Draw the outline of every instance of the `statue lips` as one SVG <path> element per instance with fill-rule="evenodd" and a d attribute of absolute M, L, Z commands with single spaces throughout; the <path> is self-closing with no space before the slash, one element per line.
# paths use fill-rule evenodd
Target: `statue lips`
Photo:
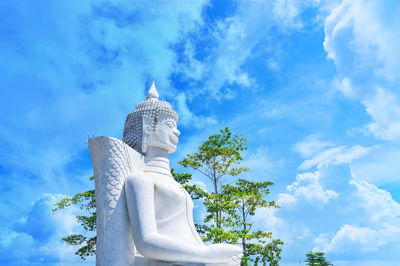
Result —
<path fill-rule="evenodd" d="M 173 144 L 178 144 L 179 139 L 178 138 L 175 134 L 173 134 L 169 136 L 169 138 Z"/>

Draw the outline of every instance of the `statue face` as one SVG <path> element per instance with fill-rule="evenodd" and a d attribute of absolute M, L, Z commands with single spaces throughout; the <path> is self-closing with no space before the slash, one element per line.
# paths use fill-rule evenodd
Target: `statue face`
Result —
<path fill-rule="evenodd" d="M 160 115 L 159 119 L 158 130 L 155 132 L 151 132 L 149 138 L 148 146 L 158 148 L 165 150 L 169 153 L 172 153 L 176 151 L 178 142 L 178 136 L 180 135 L 180 131 L 177 128 L 177 123 L 170 116 Z"/>

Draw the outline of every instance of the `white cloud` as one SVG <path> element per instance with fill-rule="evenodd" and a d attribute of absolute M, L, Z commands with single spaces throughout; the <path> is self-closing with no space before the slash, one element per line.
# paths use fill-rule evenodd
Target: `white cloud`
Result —
<path fill-rule="evenodd" d="M 279 238 L 279 239 L 283 240 L 285 244 L 284 247 L 290 243 L 294 242 L 294 236 L 298 236 L 303 235 L 307 233 L 307 229 L 302 226 L 295 228 L 291 227 L 289 223 L 283 218 L 281 214 L 280 209 L 274 208 L 262 208 L 258 209 L 252 219 L 254 223 L 253 226 L 254 229 L 259 229 L 264 230 L 268 232 L 272 232 L 272 238 L 275 239 Z"/>
<path fill-rule="evenodd" d="M 323 251 L 327 253 L 335 252 L 339 252 L 339 253 L 347 251 L 350 246 L 355 244 L 360 245 L 363 251 L 372 251 L 377 250 L 378 246 L 375 245 L 377 237 L 377 232 L 367 227 L 356 227 L 349 225 L 343 225 L 340 229 L 332 239 L 327 243 L 325 238 L 321 237 L 317 238 L 316 241 L 317 244 L 325 244 Z"/>
<path fill-rule="evenodd" d="M 185 74 L 185 76 L 191 79 L 198 80 L 202 79 L 205 69 L 205 65 L 200 61 L 196 58 L 195 50 L 196 48 L 192 42 L 186 42 L 184 45 L 184 53 L 183 51 L 184 58 L 184 62 L 181 63 L 177 66 L 179 71 Z"/>
<path fill-rule="evenodd" d="M 310 157 L 320 152 L 325 148 L 335 146 L 334 142 L 320 140 L 320 138 L 316 135 L 309 135 L 305 137 L 305 139 L 299 142 L 294 145 L 293 150 L 297 152 L 303 157 Z"/>
<path fill-rule="evenodd" d="M 347 131 L 348 135 L 353 136 L 360 134 L 366 135 L 371 134 L 378 139 L 387 140 L 398 143 L 400 139 L 400 103 L 397 95 L 379 87 L 371 92 L 372 97 L 367 97 L 361 101 L 365 107 L 367 113 L 372 118 L 372 122 L 360 127 L 356 127 Z"/>
<path fill-rule="evenodd" d="M 62 261 L 66 263 L 81 263 L 81 259 L 74 254 L 75 248 L 66 244 L 61 239 L 76 230 L 80 231 L 75 220 L 75 215 L 80 212 L 75 208 L 71 208 L 68 210 L 52 213 L 51 209 L 54 208 L 54 204 L 63 198 L 63 195 L 56 195 L 44 193 L 31 204 L 31 208 L 27 215 L 21 218 L 10 228 L 2 228 L 0 236 L 0 261 L 9 265 L 22 265 L 51 264 L 56 264 Z M 93 263 L 93 257 L 88 259 L 87 263 Z"/>
<path fill-rule="evenodd" d="M 265 176 L 275 172 L 275 171 L 279 171 L 282 167 L 284 163 L 283 159 L 277 159 L 272 156 L 270 151 L 268 147 L 258 147 L 256 151 L 248 155 L 245 155 L 242 163 L 240 164 L 249 168 L 252 174 L 257 173 L 261 173 L 266 178 L 270 178 Z"/>
<path fill-rule="evenodd" d="M 264 1 L 238 2 L 235 14 L 226 18 L 219 20 L 210 26 L 211 36 L 210 45 L 208 53 L 209 55 L 200 62 L 193 52 L 193 45 L 189 44 L 185 45 L 185 51 L 186 55 L 184 61 L 185 67 L 179 69 L 188 78 L 198 82 L 201 78 L 208 77 L 203 87 L 199 90 L 197 86 L 193 94 L 205 93 L 217 99 L 225 99 L 233 96 L 227 91 L 225 91 L 225 87 L 234 84 L 249 89 L 256 87 L 252 78 L 243 67 L 246 62 L 252 55 L 253 50 L 261 41 L 265 39 L 269 32 L 272 26 L 276 26 L 282 31 L 297 30 L 301 29 L 303 25 L 300 15 L 306 6 L 313 6 L 317 4 L 312 1 L 292 1 L 280 0 L 275 2 L 263 0 Z M 271 70 L 276 71 L 280 68 L 276 58 L 270 58 L 267 64 Z"/>
<path fill-rule="evenodd" d="M 241 65 L 245 62 L 257 40 L 251 40 L 251 33 L 247 31 L 246 26 L 240 17 L 231 17 L 218 22 L 214 33 L 214 36 L 218 44 L 218 46 L 215 52 L 215 60 L 211 62 L 210 77 L 207 82 L 205 88 L 213 96 L 219 98 L 225 98 L 225 93 L 219 91 L 225 83 L 230 84 L 235 83 L 244 87 L 250 87 L 250 80 L 248 74 L 241 69 Z"/>
<path fill-rule="evenodd" d="M 393 199 L 390 193 L 362 180 L 358 180 L 353 173 L 353 179 L 350 180 L 349 184 L 354 186 L 357 190 L 355 197 L 358 198 L 357 204 L 365 210 L 367 221 L 362 222 L 367 226 L 344 224 L 336 233 L 332 238 L 326 234 L 318 236 L 315 240 L 318 248 L 330 253 L 343 253 L 352 252 L 358 249 L 363 252 L 379 251 L 383 246 L 388 247 L 397 247 L 400 243 L 400 204 Z"/>
<path fill-rule="evenodd" d="M 178 94 L 177 99 L 178 107 L 177 105 L 179 115 L 180 123 L 181 123 L 185 126 L 193 127 L 198 128 L 204 128 L 204 127 L 216 125 L 218 121 L 217 122 L 216 118 L 210 117 L 198 116 L 193 113 L 189 108 L 186 101 L 186 97 L 185 93 L 181 92 L 183 93 Z"/>
<path fill-rule="evenodd" d="M 321 175 L 319 171 L 313 172 L 315 173 L 309 172 L 296 175 L 296 181 L 287 187 L 287 191 L 292 193 L 288 194 L 283 193 L 279 194 L 277 204 L 280 206 L 290 206 L 296 203 L 300 199 L 304 199 L 310 203 L 314 203 L 321 204 L 319 203 L 328 204 L 329 200 L 338 198 L 339 194 L 335 191 L 324 188 L 320 182 L 320 177 Z"/>
<path fill-rule="evenodd" d="M 303 23 L 299 16 L 301 12 L 305 5 L 307 5 L 306 1 L 294 0 L 279 0 L 274 2 L 273 8 L 273 12 L 274 18 L 278 25 L 284 29 L 289 28 L 299 29 L 303 27 Z"/>
<path fill-rule="evenodd" d="M 365 105 L 367 113 L 372 117 L 374 121 L 365 126 L 367 129 L 378 138 L 388 140 L 400 140 L 400 105 L 397 97 L 393 94 L 382 89 L 383 88 L 378 88 L 373 96 L 363 101 L 364 106 Z"/>
<path fill-rule="evenodd" d="M 349 183 L 356 187 L 357 191 L 356 195 L 360 200 L 360 205 L 369 213 L 370 217 L 370 221 L 374 223 L 398 220 L 396 221 L 400 224 L 400 205 L 398 202 L 394 201 L 390 193 L 384 190 L 380 189 L 376 186 L 365 181 L 355 179 L 351 179 Z"/>
<path fill-rule="evenodd" d="M 374 74 L 381 75 L 386 78 L 391 79 L 395 78 L 400 69 L 399 58 L 396 47 L 399 47 L 400 41 L 398 37 L 398 25 L 400 21 L 397 14 L 398 7 L 387 5 L 381 5 L 380 1 L 344 0 L 337 8 L 333 9 L 331 13 L 326 20 L 325 29 L 325 40 L 324 45 L 329 57 L 335 60 L 338 67 L 345 67 L 344 64 L 352 64 L 348 67 L 356 67 L 354 71 L 368 71 L 367 68 L 372 68 Z M 343 58 L 344 53 L 350 52 L 351 57 L 347 58 Z M 344 43 L 349 46 L 343 46 Z"/>
<path fill-rule="evenodd" d="M 400 228 L 396 225 L 384 224 L 375 228 L 354 226 L 346 224 L 342 226 L 332 239 L 326 237 L 319 237 L 315 239 L 315 242 L 318 246 L 317 250 L 322 250 L 327 253 L 342 253 L 353 252 L 357 250 L 364 252 L 378 251 L 384 246 L 388 245 L 399 246 Z"/>
<path fill-rule="evenodd" d="M 193 180 L 189 181 L 190 186 L 191 185 L 195 185 L 200 188 L 207 192 L 208 192 L 206 183 L 201 181 L 194 181 Z"/>
<path fill-rule="evenodd" d="M 358 158 L 368 153 L 373 148 L 369 147 L 364 147 L 359 145 L 355 145 L 349 148 L 342 146 L 327 149 L 319 153 L 314 157 L 310 159 L 305 160 L 299 167 L 299 169 L 308 169 L 314 166 L 318 166 L 318 167 L 330 165 L 337 165 L 345 163 L 349 163 L 353 160 Z"/>
<path fill-rule="evenodd" d="M 275 100 L 268 99 L 264 99 L 259 103 L 257 103 L 258 107 L 258 114 L 260 117 L 272 120 L 276 120 L 288 117 L 290 117 L 292 110 L 291 108 Z"/>
<path fill-rule="evenodd" d="M 398 74 L 400 70 L 400 55 L 397 50 L 400 45 L 400 17 L 398 16 L 399 6 L 397 2 L 383 5 L 381 1 L 371 0 L 366 1 L 356 0 L 344 0 L 338 7 L 333 9 L 325 22 L 325 37 L 324 46 L 329 58 L 334 60 L 337 70 L 338 81 L 337 86 L 346 96 L 358 100 L 365 106 L 367 114 L 371 117 L 372 121 L 360 129 L 352 130 L 351 133 L 369 133 L 378 138 L 398 142 L 400 138 L 400 104 L 398 100 L 399 94 L 400 78 Z"/>
<path fill-rule="evenodd" d="M 297 200 L 296 196 L 295 196 L 291 194 L 279 193 L 278 196 L 277 205 L 280 206 L 291 206 L 295 204 Z"/>
<path fill-rule="evenodd" d="M 313 135 L 309 135 L 303 140 L 299 142 L 294 145 L 293 150 L 299 153 L 302 157 L 307 159 L 303 161 L 299 167 L 301 170 L 308 169 L 315 166 L 319 168 L 324 166 L 333 165 L 337 165 L 345 163 L 349 163 L 354 160 L 363 156 L 368 153 L 376 147 L 364 147 L 360 145 L 355 145 L 350 147 L 342 146 L 338 146 L 331 141 L 324 141 L 319 139 L 318 136 Z"/>
<path fill-rule="evenodd" d="M 335 85 L 338 90 L 342 91 L 342 92 L 345 96 L 350 98 L 355 97 L 355 93 L 353 88 L 351 84 L 351 80 L 348 78 L 346 77 L 339 81 L 336 80 Z"/>
<path fill-rule="evenodd" d="M 400 179 L 400 149 L 399 145 L 391 143 L 386 143 L 377 148 L 372 151 L 368 154 L 357 160 L 352 162 L 351 165 L 352 172 L 357 176 L 361 177 L 365 181 L 380 186 L 389 184 L 393 184 L 397 183 Z"/>
<path fill-rule="evenodd" d="M 303 140 L 297 143 L 293 146 L 293 150 L 299 153 L 305 159 L 298 168 L 302 170 L 311 168 L 316 166 L 318 170 L 314 172 L 306 172 L 301 174 L 297 174 L 296 179 L 292 184 L 287 186 L 287 191 L 291 193 L 279 193 L 278 205 L 287 206 L 292 206 L 297 202 L 299 198 L 303 198 L 310 203 L 318 203 L 327 204 L 331 199 L 335 199 L 339 197 L 339 193 L 333 190 L 324 188 L 320 181 L 322 174 L 322 170 L 328 167 L 346 163 L 350 163 L 354 160 L 363 156 L 376 147 L 363 147 L 359 145 L 355 145 L 351 147 L 341 146 L 336 146 L 336 144 L 331 141 L 324 141 L 315 135 L 309 135 Z"/>
<path fill-rule="evenodd" d="M 269 58 L 267 61 L 267 65 L 268 69 L 270 69 L 272 71 L 278 71 L 280 70 L 280 66 L 276 59 L 272 58 Z"/>
<path fill-rule="evenodd" d="M 279 234 L 279 229 L 286 225 L 283 219 L 277 216 L 277 211 L 278 213 L 279 209 L 273 208 L 262 208 L 258 210 L 257 211 L 253 219 L 253 220 L 259 227 L 264 229 L 268 231 L 270 231 L 274 234 L 274 238 L 278 237 L 277 234 Z"/>

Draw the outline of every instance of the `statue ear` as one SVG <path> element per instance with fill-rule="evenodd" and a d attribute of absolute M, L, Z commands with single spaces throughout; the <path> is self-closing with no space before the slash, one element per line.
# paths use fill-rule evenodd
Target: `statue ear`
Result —
<path fill-rule="evenodd" d="M 142 135 L 142 153 L 146 153 L 148 148 L 149 140 L 150 134 L 151 136 L 152 130 L 151 125 L 152 125 L 151 121 L 152 120 L 145 116 L 143 116 L 142 121 L 142 126 L 143 130 Z"/>

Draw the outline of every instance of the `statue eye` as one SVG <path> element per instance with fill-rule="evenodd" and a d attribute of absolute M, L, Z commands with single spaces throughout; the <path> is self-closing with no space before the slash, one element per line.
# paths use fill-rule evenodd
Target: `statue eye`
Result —
<path fill-rule="evenodd" d="M 167 126 L 172 127 L 170 128 L 175 127 L 175 123 L 173 121 L 169 120 L 165 122 Z"/>

